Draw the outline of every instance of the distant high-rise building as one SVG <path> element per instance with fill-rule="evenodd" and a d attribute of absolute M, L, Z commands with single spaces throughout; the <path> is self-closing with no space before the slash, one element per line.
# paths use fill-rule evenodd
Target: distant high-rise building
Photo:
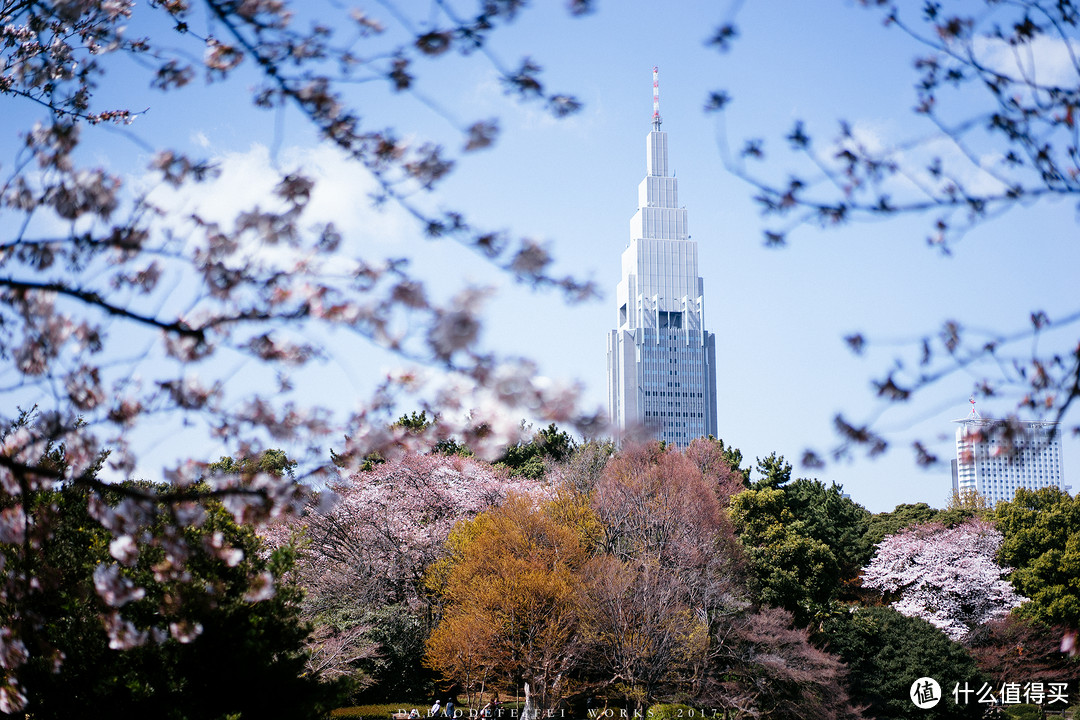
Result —
<path fill-rule="evenodd" d="M 972 400 L 972 412 L 967 418 L 957 420 L 956 441 L 957 458 L 952 462 L 953 489 L 961 493 L 973 490 L 982 495 L 992 507 L 1002 501 L 1011 500 L 1018 488 L 1037 489 L 1051 486 L 1069 490 L 1063 483 L 1060 433 L 1056 432 L 1056 423 L 1019 421 L 1010 424 L 1011 431 L 1003 432 L 995 427 L 997 421 L 982 418 L 976 411 Z"/>
<path fill-rule="evenodd" d="M 657 72 L 654 67 L 654 103 L 652 126 L 646 141 L 646 176 L 639 186 L 639 206 L 630 223 L 630 241 L 622 256 L 622 278 L 617 287 L 618 328 L 608 335 L 609 417 L 619 429 L 644 428 L 658 439 L 684 446 L 697 437 L 717 434 L 716 404 L 715 335 L 705 329 L 703 280 L 698 273 L 697 243 L 689 239 L 686 209 L 678 205 L 677 180 L 669 169 L 667 133 L 660 130 Z"/>

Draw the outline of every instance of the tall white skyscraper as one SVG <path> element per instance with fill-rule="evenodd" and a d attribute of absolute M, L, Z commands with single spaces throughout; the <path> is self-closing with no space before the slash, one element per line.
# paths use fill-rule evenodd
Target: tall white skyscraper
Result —
<path fill-rule="evenodd" d="M 1063 483 L 1060 433 L 1055 432 L 1056 423 L 1022 421 L 1015 424 L 1016 430 L 1011 438 L 1006 438 L 998 431 L 992 431 L 997 421 L 982 418 L 976 411 L 973 402 L 970 416 L 957 421 L 956 439 L 957 459 L 952 463 L 954 491 L 962 492 L 973 490 L 983 495 L 991 506 L 1003 501 L 1011 500 L 1018 488 L 1035 489 L 1051 486 L 1069 490 Z"/>
<path fill-rule="evenodd" d="M 646 139 L 646 176 L 639 186 L 637 211 L 631 220 L 629 244 L 622 255 L 622 278 L 617 287 L 618 328 L 608 334 L 609 413 L 612 423 L 623 430 L 643 427 L 655 438 L 683 446 L 696 437 L 717 434 L 716 406 L 715 335 L 705 329 L 703 280 L 698 273 L 697 243 L 689 239 L 686 209 L 678 205 L 677 180 L 669 169 L 667 133 L 660 130 L 657 71 L 654 67 L 654 104 L 652 128 Z"/>

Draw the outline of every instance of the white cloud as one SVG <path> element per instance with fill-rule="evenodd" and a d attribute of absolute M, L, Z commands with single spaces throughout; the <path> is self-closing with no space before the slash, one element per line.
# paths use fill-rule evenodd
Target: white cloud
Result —
<path fill-rule="evenodd" d="M 273 192 L 283 173 L 298 171 L 314 180 L 315 184 L 304 217 L 305 224 L 332 222 L 350 243 L 362 245 L 392 245 L 417 234 L 416 222 L 401 209 L 390 203 L 379 209 L 374 208 L 370 195 L 377 190 L 377 185 L 366 170 L 331 148 L 323 146 L 309 148 L 291 147 L 272 157 L 267 147 L 255 143 L 247 151 L 226 153 L 212 158 L 221 173 L 215 178 L 199 184 L 186 184 L 177 190 L 161 182 L 150 194 L 151 201 L 170 210 L 177 219 L 197 211 L 201 218 L 229 227 L 239 212 L 259 206 L 264 209 L 276 208 L 278 201 Z"/>
<path fill-rule="evenodd" d="M 978 36 L 973 42 L 972 52 L 979 62 L 997 72 L 1016 78 L 1024 78 L 1043 86 L 1052 85 L 1075 88 L 1080 74 L 1077 64 L 1077 58 L 1080 53 L 1080 42 L 1040 35 L 1033 42 L 1015 47 L 1002 40 Z"/>
<path fill-rule="evenodd" d="M 889 121 L 866 119 L 851 123 L 851 138 L 837 141 L 829 155 L 843 148 L 860 148 L 871 155 L 896 162 L 901 172 L 887 182 L 886 187 L 894 202 L 924 198 L 924 189 L 933 188 L 940 190 L 946 178 L 961 183 L 967 192 L 974 195 L 1000 193 L 1004 185 L 991 172 L 1002 164 L 1002 153 L 997 151 L 983 152 L 969 157 L 954 140 L 927 124 L 927 135 L 922 137 L 910 135 L 910 128 L 902 128 Z M 928 169 L 939 159 L 945 173 L 945 177 L 936 177 Z"/>

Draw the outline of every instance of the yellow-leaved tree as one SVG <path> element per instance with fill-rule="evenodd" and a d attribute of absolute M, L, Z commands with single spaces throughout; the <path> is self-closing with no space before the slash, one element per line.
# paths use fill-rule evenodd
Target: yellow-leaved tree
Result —
<path fill-rule="evenodd" d="M 443 605 L 442 618 L 427 643 L 427 664 L 449 677 L 461 678 L 469 697 L 496 673 L 515 684 L 530 683 L 532 703 L 539 715 L 554 707 L 567 695 L 569 673 L 578 663 L 583 645 L 579 626 L 580 570 L 590 555 L 577 530 L 557 521 L 557 507 L 548 504 L 538 508 L 532 499 L 517 497 L 459 526 L 451 533 L 449 558 L 433 567 L 428 581 Z"/>

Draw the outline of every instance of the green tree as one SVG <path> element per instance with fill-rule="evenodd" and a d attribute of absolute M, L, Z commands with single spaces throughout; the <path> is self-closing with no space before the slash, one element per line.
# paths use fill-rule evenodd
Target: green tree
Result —
<path fill-rule="evenodd" d="M 740 449 L 733 446 L 725 446 L 723 439 L 714 439 L 710 436 L 708 440 L 715 442 L 720 450 L 722 455 L 730 468 L 742 475 L 744 484 L 748 484 L 749 480 L 750 468 L 742 468 L 743 455 Z"/>
<path fill-rule="evenodd" d="M 426 411 L 419 412 L 413 411 L 410 413 L 404 414 L 395 421 L 394 426 L 401 427 L 413 432 L 421 432 L 431 426 L 434 423 L 428 419 Z"/>
<path fill-rule="evenodd" d="M 473 456 L 473 452 L 464 444 L 459 442 L 438 425 L 438 418 L 429 419 L 425 410 L 418 412 L 414 411 L 399 417 L 392 426 L 403 428 L 415 435 L 420 435 L 426 432 L 431 434 L 433 442 L 431 451 L 447 455 Z M 365 465 L 364 469 L 370 469 L 371 463 Z"/>
<path fill-rule="evenodd" d="M 760 476 L 748 489 L 732 498 L 730 513 L 737 533 L 750 559 L 751 588 L 760 601 L 790 610 L 799 624 L 804 624 L 840 595 L 841 581 L 852 581 L 873 553 L 866 537 L 870 513 L 844 495 L 841 487 L 810 479 L 791 479 L 792 465 L 774 453 L 764 459 L 759 459 L 757 469 Z"/>
<path fill-rule="evenodd" d="M 750 483 L 750 487 L 756 490 L 781 487 L 791 480 L 792 465 L 781 456 L 774 452 L 764 459 L 758 458 L 756 468 L 760 478 Z"/>
<path fill-rule="evenodd" d="M 572 436 L 552 423 L 534 434 L 529 442 L 508 446 L 503 455 L 495 464 L 496 467 L 502 466 L 508 468 L 512 475 L 519 475 L 532 479 L 538 479 L 543 476 L 546 468 L 545 462 L 562 462 L 570 457 L 576 446 Z"/>
<path fill-rule="evenodd" d="M 818 639 L 848 665 L 848 685 L 855 703 L 867 706 L 866 714 L 879 720 L 909 718 L 978 718 L 984 707 L 975 702 L 957 705 L 952 696 L 954 686 L 966 682 L 976 690 L 982 685 L 979 669 L 967 651 L 924 620 L 906 617 L 888 607 L 862 607 L 834 615 L 825 621 Z M 912 703 L 909 694 L 912 684 L 924 675 L 936 679 L 942 688 L 942 701 L 930 710 L 920 709 Z"/>
<path fill-rule="evenodd" d="M 22 611 L 37 618 L 37 628 L 28 629 L 24 642 L 34 650 L 21 680 L 28 700 L 27 710 L 33 718 L 224 718 L 228 716 L 318 718 L 341 702 L 345 688 L 341 683 L 322 684 L 305 674 L 307 626 L 299 621 L 298 591 L 285 581 L 294 559 L 287 546 L 267 555 L 252 529 L 235 523 L 219 502 L 207 501 L 183 509 L 206 514 L 202 525 L 185 528 L 187 578 L 158 580 L 170 559 L 169 548 L 116 541 L 97 519 L 107 512 L 92 505 L 100 499 L 113 507 L 123 502 L 125 485 L 110 493 L 94 493 L 81 486 L 69 485 L 37 494 L 31 507 L 35 514 L 50 515 L 54 534 L 42 542 L 36 561 L 54 584 Z M 112 576 L 109 569 L 117 568 L 114 593 L 101 592 Z M 63 673 L 57 674 L 52 660 L 63 653 Z M 124 626 L 109 634 L 101 619 Z M 164 623 L 170 632 L 146 629 Z"/>
<path fill-rule="evenodd" d="M 992 514 L 992 509 L 986 497 L 972 488 L 961 492 L 953 491 L 950 495 L 945 509 L 938 513 L 936 521 L 948 528 L 953 528 L 971 519 L 976 519 L 989 521 Z"/>
<path fill-rule="evenodd" d="M 868 545 L 873 546 L 881 542 L 886 536 L 894 534 L 910 526 L 934 521 L 941 511 L 931 507 L 925 502 L 911 504 L 901 504 L 896 506 L 893 511 L 874 514 L 869 518 L 866 539 Z"/>
<path fill-rule="evenodd" d="M 802 533 L 825 544 L 835 555 L 839 564 L 842 578 L 847 579 L 855 578 L 859 569 L 872 557 L 872 548 L 866 538 L 871 515 L 868 510 L 844 495 L 842 487 L 834 483 L 828 486 L 818 480 L 800 478 L 783 487 L 788 507 L 793 515 L 801 524 L 800 528 Z"/>
<path fill-rule="evenodd" d="M 950 494 L 946 509 L 947 511 L 956 510 L 969 510 L 977 512 L 984 512 L 990 510 L 991 506 L 986 496 L 979 492 L 973 488 L 967 488 L 963 490 L 955 490 Z"/>
<path fill-rule="evenodd" d="M 805 624 L 825 605 L 837 596 L 840 577 L 840 567 L 836 556 L 826 544 L 805 534 L 802 525 L 787 506 L 784 489 L 776 487 L 745 490 L 733 498 L 729 511 L 735 531 L 748 557 L 749 585 L 751 592 L 760 602 L 786 609 L 793 614 L 798 624 Z"/>
<path fill-rule="evenodd" d="M 1024 617 L 1047 624 L 1060 624 L 1075 628 L 1080 626 L 1080 500 L 1055 487 L 1048 487 L 1037 490 L 1018 489 L 1013 500 L 997 504 L 993 515 L 994 523 L 1004 536 L 1000 552 L 1000 562 L 1013 568 L 1011 579 L 1018 592 L 1031 600 L 1016 610 Z"/>
<path fill-rule="evenodd" d="M 238 460 L 232 457 L 224 456 L 207 466 L 207 470 L 212 473 L 251 475 L 261 472 L 269 473 L 277 477 L 285 477 L 294 478 L 297 462 L 290 459 L 283 450 L 276 449 L 267 449 L 256 457 L 245 457 Z"/>
<path fill-rule="evenodd" d="M 377 645 L 377 650 L 364 665 L 364 670 L 370 674 L 372 685 L 370 693 L 358 693 L 358 699 L 382 700 L 409 697 L 429 690 L 433 680 L 430 671 L 423 666 L 424 645 L 429 629 L 429 623 L 425 614 L 403 603 L 394 603 L 377 607 L 361 616 L 359 626 L 368 628 L 366 638 Z"/>

